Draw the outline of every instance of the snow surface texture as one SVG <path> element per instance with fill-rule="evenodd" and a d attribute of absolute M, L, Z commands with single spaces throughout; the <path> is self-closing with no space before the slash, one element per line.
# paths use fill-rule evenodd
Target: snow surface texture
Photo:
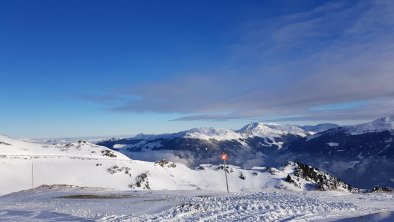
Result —
<path fill-rule="evenodd" d="M 217 192 L 201 191 L 132 191 L 122 192 L 96 188 L 85 188 L 65 186 L 45 186 L 0 197 L 0 221 L 108 221 L 112 222 L 119 221 L 224 221 L 344 221 L 359 221 L 371 221 L 368 219 L 376 219 L 372 221 L 393 221 L 394 201 L 393 193 L 358 194 L 339 192 L 296 192 L 272 190 L 256 193 L 233 193 L 229 194 Z"/>

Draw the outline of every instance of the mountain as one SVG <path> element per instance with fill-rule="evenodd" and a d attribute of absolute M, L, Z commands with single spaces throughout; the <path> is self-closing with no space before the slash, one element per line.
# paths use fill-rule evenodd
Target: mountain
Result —
<path fill-rule="evenodd" d="M 347 182 L 363 188 L 371 188 L 377 185 L 394 187 L 394 161 L 393 117 L 384 117 L 368 123 L 348 126 L 338 126 L 334 124 L 321 124 L 314 126 L 299 126 L 259 123 L 251 123 L 238 130 L 207 128 L 197 128 L 172 134 L 154 135 L 140 135 L 130 138 L 106 140 L 100 141 L 98 144 L 118 151 L 135 159 L 150 161 L 154 161 L 164 158 L 176 162 L 180 162 L 192 167 L 205 163 L 218 164 L 222 163 L 218 155 L 225 150 L 229 155 L 228 163 L 247 168 L 260 165 L 278 166 L 287 161 L 300 161 L 317 167 L 342 178 Z"/>
<path fill-rule="evenodd" d="M 291 157 L 291 160 L 298 160 L 327 170 L 335 175 L 345 178 L 347 182 L 360 186 L 364 188 L 369 188 L 376 185 L 394 187 L 394 147 L 394 117 L 384 117 L 368 123 L 334 128 L 293 142 L 281 151 L 281 155 Z"/>
<path fill-rule="evenodd" d="M 132 160 L 120 153 L 101 146 L 96 145 L 83 141 L 65 144 L 45 144 L 31 143 L 14 139 L 0 135 L 0 195 L 44 185 L 64 184 L 69 186 L 96 187 L 108 188 L 120 190 L 150 189 L 159 190 L 204 190 L 225 191 L 224 170 L 228 171 L 229 189 L 234 192 L 245 191 L 258 191 L 275 188 L 300 191 L 318 189 L 318 183 L 294 172 L 298 169 L 295 163 L 279 168 L 269 168 L 261 167 L 247 170 L 236 166 L 229 165 L 224 169 L 223 165 L 204 164 L 193 169 L 181 164 L 163 160 L 151 162 Z M 296 184 L 285 181 L 289 174 L 293 179 L 301 182 Z M 346 190 L 339 187 L 331 189 Z"/>
<path fill-rule="evenodd" d="M 306 131 L 312 134 L 314 134 L 326 131 L 330 129 L 340 127 L 336 124 L 326 123 L 322 123 L 324 124 L 319 124 L 314 126 L 310 125 L 301 126 L 300 128 L 301 128 Z"/>
<path fill-rule="evenodd" d="M 345 191 L 358 192 L 359 190 L 354 188 L 348 184 L 342 181 L 338 178 L 322 171 L 320 169 L 298 162 L 288 162 L 285 167 L 286 171 L 290 171 L 285 180 L 285 181 L 293 184 L 297 187 L 307 189 L 318 190 L 324 191 L 329 190 L 341 190 Z"/>
<path fill-rule="evenodd" d="M 132 158 L 149 161 L 155 161 L 164 157 L 172 161 L 181 162 L 191 166 L 197 166 L 204 163 L 210 163 L 219 164 L 221 161 L 218 157 L 221 152 L 226 151 L 230 156 L 229 163 L 236 165 L 250 167 L 263 163 L 264 156 L 269 155 L 276 152 L 283 147 L 310 134 L 297 126 L 273 124 L 251 123 L 238 130 L 233 130 L 217 128 L 196 128 L 172 134 L 152 135 L 147 135 L 141 134 L 131 138 L 103 140 L 96 144 L 103 146 L 119 151 Z"/>
<path fill-rule="evenodd" d="M 255 123 L 251 123 L 236 131 L 237 132 L 245 137 L 253 137 L 272 138 L 276 138 L 284 136 L 289 134 L 296 135 L 303 137 L 307 136 L 307 134 L 304 130 L 297 126 L 285 124 L 282 125 L 278 124 L 273 124 Z"/>
<path fill-rule="evenodd" d="M 349 133 L 353 135 L 358 135 L 368 133 L 373 133 L 386 132 L 388 131 L 393 132 L 394 130 L 394 116 L 388 116 L 390 117 L 385 117 L 375 120 L 371 122 L 367 123 L 344 127 L 347 131 Z"/>

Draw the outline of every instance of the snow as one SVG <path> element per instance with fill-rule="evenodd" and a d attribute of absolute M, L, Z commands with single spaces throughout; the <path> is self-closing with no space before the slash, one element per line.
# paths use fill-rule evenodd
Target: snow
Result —
<path fill-rule="evenodd" d="M 223 192 L 203 191 L 115 191 L 98 188 L 63 186 L 45 186 L 0 197 L 0 221 L 108 221 L 112 222 L 119 221 L 248 221 L 352 221 L 356 219 L 368 219 L 392 221 L 394 208 L 394 198 L 392 193 L 357 194 L 338 192 L 295 192 L 279 190 L 265 190 L 261 192 L 241 192 L 228 194 Z"/>
<path fill-rule="evenodd" d="M 379 132 L 386 131 L 390 131 L 394 130 L 394 116 L 388 116 L 390 117 L 386 117 L 378 119 L 368 123 L 361 124 L 343 127 L 352 135 L 358 135 L 366 133 Z"/>
<path fill-rule="evenodd" d="M 330 129 L 339 127 L 338 125 L 329 123 L 322 123 L 324 124 L 319 124 L 314 126 L 308 125 L 299 127 L 303 129 L 312 135 L 314 134 L 326 131 Z"/>
<path fill-rule="evenodd" d="M 20 140 L 13 139 L 4 135 L 0 135 L 0 155 L 15 155 L 42 156 L 68 156 L 91 157 L 100 158 L 105 157 L 103 152 L 114 152 L 106 147 L 99 146 L 88 142 L 82 141 L 77 142 L 73 143 L 61 144 L 44 144 L 32 143 Z M 117 158 L 123 159 L 127 159 L 129 158 L 120 153 L 117 153 Z"/>
<path fill-rule="evenodd" d="M 318 133 L 308 136 L 307 137 L 306 141 L 312 140 L 321 136 L 322 135 L 326 134 L 327 132 L 331 132 L 334 130 L 339 130 L 343 129 L 346 132 L 351 135 L 359 135 L 367 133 L 371 133 L 387 131 L 394 131 L 394 116 L 388 116 L 390 117 L 385 117 L 372 121 L 372 122 L 354 125 L 345 126 L 330 130 L 326 132 L 326 131 Z"/>
<path fill-rule="evenodd" d="M 151 190 L 197 190 L 222 190 L 225 186 L 223 167 L 213 165 L 203 166 L 203 170 L 196 170 L 179 163 L 175 164 L 170 162 L 162 166 L 152 162 L 132 160 L 118 152 L 99 146 L 82 141 L 70 144 L 57 144 L 53 145 L 30 143 L 2 136 L 0 147 L 0 188 L 0 194 L 5 194 L 45 184 L 64 184 L 81 186 L 110 188 L 120 190 L 143 189 L 146 182 Z M 248 170 L 229 165 L 229 186 L 232 191 L 260 191 L 266 188 L 279 187 L 283 189 L 298 190 L 303 190 L 283 181 L 287 174 L 278 169 L 278 173 L 274 175 L 264 170 Z M 141 186 L 136 186 L 138 179 L 142 175 L 147 175 Z M 240 179 L 242 174 L 246 179 Z"/>
<path fill-rule="evenodd" d="M 219 141 L 228 140 L 236 140 L 241 138 L 243 137 L 239 134 L 231 130 L 222 128 L 215 128 L 209 127 L 211 128 L 194 128 L 190 130 L 186 131 L 184 137 L 187 138 L 192 138 L 206 140 L 214 139 Z"/>
<path fill-rule="evenodd" d="M 134 137 L 133 139 L 138 139 L 150 141 L 158 139 L 164 139 L 185 138 L 189 138 L 205 140 L 209 140 L 214 139 L 219 141 L 226 140 L 233 140 L 240 139 L 242 136 L 232 130 L 228 129 L 220 128 L 204 127 L 200 127 L 202 128 L 193 128 L 189 130 L 183 131 L 177 133 L 169 134 L 164 134 L 152 135 L 140 134 Z"/>
<path fill-rule="evenodd" d="M 191 138 L 195 139 L 208 140 L 214 139 L 219 141 L 226 140 L 234 140 L 242 138 L 243 137 L 234 131 L 229 129 L 219 128 L 206 127 L 202 127 L 200 128 L 193 128 L 189 130 L 178 132 L 179 133 L 168 134 L 150 135 L 140 134 L 134 137 L 133 139 L 139 139 L 151 141 L 151 140 L 162 139 L 187 138 Z"/>
<path fill-rule="evenodd" d="M 243 140 L 252 137 L 258 137 L 269 138 L 271 139 L 284 136 L 290 134 L 306 137 L 308 133 L 299 127 L 297 126 L 285 124 L 263 123 L 251 123 L 239 130 L 234 130 L 222 128 L 203 127 L 199 128 L 192 128 L 192 129 L 171 134 L 166 134 L 152 135 L 140 134 L 132 138 L 135 139 L 139 139 L 149 141 L 160 139 L 188 138 L 194 139 L 223 141 L 228 140 L 236 140 L 240 142 L 240 143 L 244 143 Z"/>
<path fill-rule="evenodd" d="M 161 190 L 210 190 L 214 191 L 223 190 L 225 185 L 223 166 L 211 165 L 203 165 L 196 169 L 192 169 L 183 164 L 168 162 L 161 164 L 151 162 L 132 160 L 120 153 L 82 141 L 74 144 L 43 145 L 15 140 L 7 137 L 3 138 L 4 144 L 0 145 L 0 190 L 0 194 L 5 194 L 46 184 L 65 184 L 78 186 L 101 187 L 119 190 L 144 189 Z M 309 190 L 315 185 L 311 182 L 300 179 L 297 186 L 284 181 L 288 174 L 292 174 L 295 166 L 280 168 L 266 168 L 242 169 L 236 166 L 228 165 L 228 171 L 229 187 L 231 191 L 236 192 L 244 191 L 253 192 L 274 188 L 298 191 Z"/>
<path fill-rule="evenodd" d="M 249 137 L 256 137 L 271 138 L 280 137 L 289 134 L 297 135 L 302 137 L 306 137 L 307 136 L 307 132 L 297 126 L 285 124 L 281 125 L 282 124 L 266 123 L 251 123 L 237 131 L 239 133 L 244 136 Z"/>
<path fill-rule="evenodd" d="M 294 176 L 295 164 L 289 164 L 282 168 L 255 167 L 248 170 L 233 166 L 227 166 L 230 194 L 225 193 L 226 189 L 223 166 L 205 164 L 196 169 L 189 168 L 182 164 L 163 161 L 159 163 L 132 160 L 115 151 L 82 141 L 74 143 L 53 145 L 32 143 L 17 140 L 0 135 L 0 196 L 0 221 L 178 221 L 328 221 L 366 215 L 372 218 L 379 212 L 394 212 L 394 199 L 392 193 L 354 194 L 349 192 L 320 192 L 308 191 L 314 183 L 297 177 L 298 186 L 284 181 L 288 174 Z"/>
<path fill-rule="evenodd" d="M 331 147 L 335 147 L 339 146 L 339 143 L 334 142 L 330 142 L 326 144 L 329 145 Z"/>
<path fill-rule="evenodd" d="M 321 136 L 322 134 L 323 133 L 319 133 L 315 134 L 312 135 L 308 136 L 307 135 L 306 141 L 309 141 L 317 138 Z"/>

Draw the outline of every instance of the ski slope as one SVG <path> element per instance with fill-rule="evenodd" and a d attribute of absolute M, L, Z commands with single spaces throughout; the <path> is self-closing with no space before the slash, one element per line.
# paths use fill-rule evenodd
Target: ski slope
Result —
<path fill-rule="evenodd" d="M 358 194 L 339 192 L 297 192 L 267 189 L 262 192 L 246 192 L 228 193 L 197 190 L 193 191 L 129 191 L 123 192 L 97 188 L 87 188 L 67 186 L 44 186 L 35 189 L 14 193 L 0 197 L 0 221 L 102 221 L 137 221 L 252 221 L 350 221 L 354 218 L 364 221 L 371 219 L 375 221 L 393 221 L 394 201 L 393 193 Z"/>

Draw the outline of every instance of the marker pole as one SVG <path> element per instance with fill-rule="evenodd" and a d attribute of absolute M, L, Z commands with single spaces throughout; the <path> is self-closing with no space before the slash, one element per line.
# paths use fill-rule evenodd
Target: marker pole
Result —
<path fill-rule="evenodd" d="M 229 192 L 228 180 L 227 176 L 226 161 L 227 160 L 223 159 L 224 163 L 224 168 L 226 182 L 227 192 L 228 194 Z"/>

